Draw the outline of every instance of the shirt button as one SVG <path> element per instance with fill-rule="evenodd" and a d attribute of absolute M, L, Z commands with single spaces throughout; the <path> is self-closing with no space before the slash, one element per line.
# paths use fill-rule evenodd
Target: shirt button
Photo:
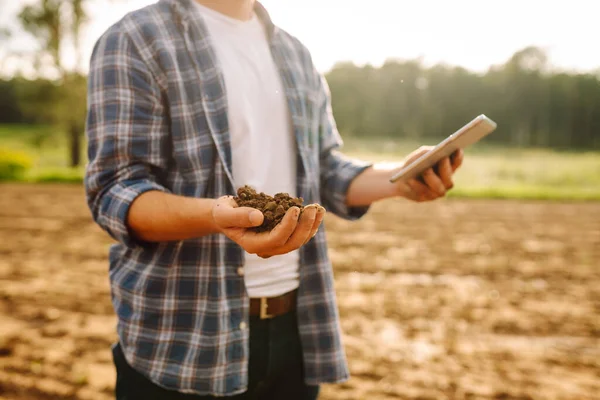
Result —
<path fill-rule="evenodd" d="M 239 267 L 237 270 L 237 274 L 240 276 L 244 276 L 244 269 L 243 267 Z"/>
<path fill-rule="evenodd" d="M 247 326 L 246 322 L 241 322 L 239 326 L 240 330 L 244 330 L 248 327 Z"/>

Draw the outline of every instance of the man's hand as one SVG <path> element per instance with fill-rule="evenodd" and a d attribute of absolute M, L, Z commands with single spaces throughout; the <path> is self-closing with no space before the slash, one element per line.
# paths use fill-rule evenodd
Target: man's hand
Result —
<path fill-rule="evenodd" d="M 264 216 L 259 210 L 247 207 L 239 207 L 232 196 L 225 196 L 217 199 L 212 211 L 212 215 L 216 225 L 221 232 L 238 244 L 248 253 L 257 255 L 262 258 L 267 258 L 277 255 L 285 254 L 299 248 L 315 236 L 325 215 L 325 208 L 315 204 L 306 206 L 301 216 L 299 207 L 291 207 L 286 213 L 283 219 L 272 231 L 257 233 L 247 229 L 259 226 L 263 223 Z"/>
<path fill-rule="evenodd" d="M 463 150 L 459 150 L 450 157 L 444 158 L 433 167 L 426 170 L 419 177 L 403 182 L 398 183 L 400 194 L 407 199 L 419 202 L 430 201 L 445 196 L 446 192 L 453 187 L 453 174 L 461 165 L 464 158 Z M 432 149 L 430 146 L 422 146 L 407 157 L 405 164 L 408 164 L 427 152 Z"/>

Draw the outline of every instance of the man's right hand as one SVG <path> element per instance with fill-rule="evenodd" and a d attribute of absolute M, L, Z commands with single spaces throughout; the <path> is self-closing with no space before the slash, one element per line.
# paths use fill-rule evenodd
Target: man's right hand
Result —
<path fill-rule="evenodd" d="M 257 255 L 262 258 L 266 258 L 287 253 L 297 249 L 308 242 L 317 232 L 325 214 L 325 208 L 314 204 L 306 206 L 301 216 L 299 217 L 300 211 L 299 207 L 290 207 L 280 223 L 272 231 L 257 233 L 248 229 L 263 224 L 264 216 L 259 210 L 247 207 L 239 207 L 232 196 L 223 196 L 216 201 L 212 211 L 214 222 L 220 231 L 243 248 L 246 252 Z"/>

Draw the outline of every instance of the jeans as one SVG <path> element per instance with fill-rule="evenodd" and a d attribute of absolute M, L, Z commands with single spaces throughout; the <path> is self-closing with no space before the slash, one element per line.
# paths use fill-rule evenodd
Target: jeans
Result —
<path fill-rule="evenodd" d="M 248 391 L 242 394 L 224 398 L 239 400 L 317 400 L 320 387 L 306 385 L 303 380 L 303 366 L 301 345 L 297 325 L 295 312 L 291 312 L 284 315 L 270 319 L 261 320 L 257 317 L 250 317 L 250 337 L 249 382 Z M 116 388 L 116 400 L 201 400 L 216 399 L 216 397 L 184 394 L 159 387 L 128 365 L 126 361 L 120 345 L 116 344 L 113 348 L 113 358 L 117 373 Z"/>

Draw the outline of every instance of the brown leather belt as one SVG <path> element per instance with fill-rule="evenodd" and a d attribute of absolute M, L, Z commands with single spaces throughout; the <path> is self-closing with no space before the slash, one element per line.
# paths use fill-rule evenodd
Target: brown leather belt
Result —
<path fill-rule="evenodd" d="M 296 306 L 297 290 L 292 291 L 276 297 L 250 298 L 250 316 L 258 316 L 262 319 L 267 319 L 282 315 L 294 310 L 295 310 Z"/>

